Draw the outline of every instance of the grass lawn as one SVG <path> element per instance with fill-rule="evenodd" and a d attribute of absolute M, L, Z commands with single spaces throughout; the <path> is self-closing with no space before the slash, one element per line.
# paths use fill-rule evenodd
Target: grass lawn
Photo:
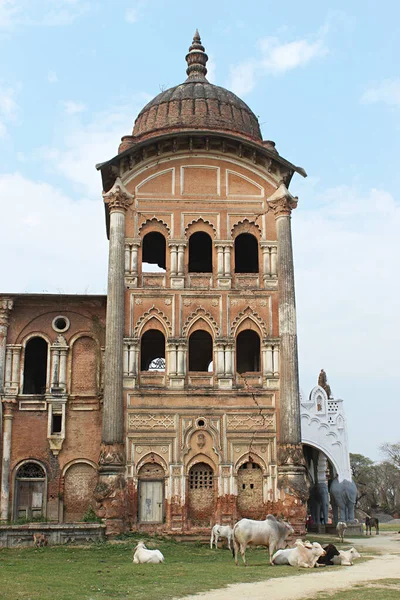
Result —
<path fill-rule="evenodd" d="M 0 549 L 0 600 L 111 600 L 115 599 L 150 600 L 156 599 L 165 600 L 224 586 L 231 583 L 255 581 L 299 573 L 307 574 L 307 570 L 295 570 L 290 567 L 273 567 L 269 566 L 267 550 L 250 548 L 246 553 L 248 567 L 236 567 L 231 554 L 227 549 L 212 550 L 204 545 L 178 543 L 160 538 L 146 542 L 149 548 L 159 548 L 165 556 L 165 563 L 158 565 L 133 565 L 132 557 L 137 538 L 130 538 L 122 542 L 97 544 L 85 547 L 61 546 L 40 548 Z"/>
<path fill-rule="evenodd" d="M 400 579 L 383 579 L 363 585 L 357 584 L 351 587 L 351 589 L 345 591 L 341 590 L 333 594 L 320 592 L 318 595 L 318 600 L 398 600 L 400 597 Z"/>

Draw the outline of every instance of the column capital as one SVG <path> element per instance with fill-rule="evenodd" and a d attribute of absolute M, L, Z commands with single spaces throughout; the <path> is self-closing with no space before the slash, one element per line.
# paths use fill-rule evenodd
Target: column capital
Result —
<path fill-rule="evenodd" d="M 297 207 L 298 198 L 293 196 L 288 190 L 284 183 L 281 183 L 277 190 L 267 199 L 268 205 L 268 209 L 273 211 L 276 218 L 283 216 L 290 216 L 293 209 Z"/>
<path fill-rule="evenodd" d="M 2 401 L 4 413 L 4 418 L 12 418 L 14 410 L 17 408 L 17 403 L 15 398 L 5 397 L 3 397 Z"/>
<path fill-rule="evenodd" d="M 0 325 L 8 327 L 9 323 L 9 315 L 13 307 L 13 300 L 10 298 L 6 297 L 2 297 L 1 299 L 0 297 Z"/>
<path fill-rule="evenodd" d="M 110 212 L 114 210 L 121 210 L 126 211 L 133 201 L 134 195 L 129 192 L 124 185 L 118 176 L 111 189 L 107 192 L 103 192 L 103 198 L 104 202 L 108 205 Z"/>

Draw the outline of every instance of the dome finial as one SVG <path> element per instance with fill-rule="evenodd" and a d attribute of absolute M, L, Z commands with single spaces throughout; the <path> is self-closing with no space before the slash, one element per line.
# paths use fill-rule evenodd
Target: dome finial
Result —
<path fill-rule="evenodd" d="M 186 72 L 188 76 L 188 81 L 192 81 L 197 80 L 202 81 L 206 80 L 207 69 L 206 65 L 208 58 L 204 47 L 201 43 L 201 39 L 198 31 L 196 28 L 192 44 L 189 49 L 189 53 L 186 55 L 186 59 L 188 66 Z"/>

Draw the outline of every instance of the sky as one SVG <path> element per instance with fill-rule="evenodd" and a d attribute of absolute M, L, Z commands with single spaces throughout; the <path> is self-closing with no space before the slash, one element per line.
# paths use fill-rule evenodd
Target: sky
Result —
<path fill-rule="evenodd" d="M 75 293 L 106 294 L 107 247 L 100 177 L 94 165 L 115 156 L 121 136 L 130 133 L 139 110 L 160 91 L 185 81 L 185 58 L 196 27 L 209 56 L 209 80 L 238 94 L 259 117 L 264 139 L 273 139 L 281 155 L 307 171 L 308 178 L 294 177 L 290 189 L 300 199 L 292 219 L 295 264 L 301 388 L 305 397 L 316 383 L 320 369 L 325 368 L 334 397 L 344 399 L 348 422 L 350 451 L 381 461 L 380 443 L 400 441 L 399 297 L 400 249 L 400 168 L 400 38 L 398 31 L 400 4 L 397 0 L 273 1 L 204 0 L 200 3 L 176 0 L 0 0 L 0 158 L 1 251 L 0 292 Z"/>

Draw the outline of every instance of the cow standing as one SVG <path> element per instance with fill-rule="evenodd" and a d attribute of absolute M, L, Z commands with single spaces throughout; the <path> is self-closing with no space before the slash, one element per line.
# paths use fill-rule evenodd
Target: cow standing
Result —
<path fill-rule="evenodd" d="M 264 521 L 258 521 L 244 518 L 234 525 L 233 538 L 235 563 L 238 565 L 238 553 L 239 549 L 245 566 L 247 565 L 245 557 L 245 552 L 248 545 L 260 545 L 268 547 L 270 556 L 270 564 L 272 564 L 272 556 L 278 549 L 282 549 L 286 547 L 286 539 L 290 536 L 295 532 L 288 522 L 279 521 L 272 515 L 268 515 Z"/>

